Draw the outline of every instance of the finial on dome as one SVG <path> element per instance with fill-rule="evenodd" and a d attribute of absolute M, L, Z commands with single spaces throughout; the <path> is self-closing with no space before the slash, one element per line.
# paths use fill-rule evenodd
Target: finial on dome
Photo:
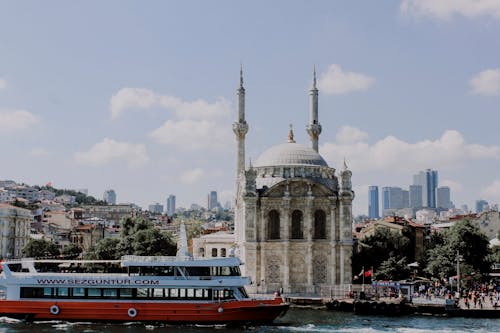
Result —
<path fill-rule="evenodd" d="M 293 130 L 293 126 L 294 125 L 290 124 L 290 129 L 288 137 L 288 142 L 291 143 L 295 143 Z"/>

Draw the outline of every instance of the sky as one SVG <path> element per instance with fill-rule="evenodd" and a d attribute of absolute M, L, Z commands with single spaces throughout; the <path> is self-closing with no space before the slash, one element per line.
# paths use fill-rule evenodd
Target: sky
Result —
<path fill-rule="evenodd" d="M 450 186 L 453 203 L 474 209 L 474 201 L 481 198 L 493 204 L 500 202 L 500 0 L 284 1 L 54 1 L 0 1 L 0 179 L 9 179 L 33 185 L 51 182 L 55 188 L 84 189 L 100 199 L 106 189 L 115 189 L 118 202 L 135 202 L 143 207 L 156 202 L 164 204 L 169 194 L 177 195 L 177 206 L 206 205 L 208 191 L 216 190 L 222 203 L 233 200 L 236 171 L 236 140 L 230 125 L 236 120 L 240 63 L 243 67 L 246 96 L 246 118 L 250 128 L 246 138 L 247 164 L 271 146 L 285 142 L 292 123 L 297 143 L 311 145 L 305 129 L 309 118 L 309 93 L 314 65 L 318 74 L 320 138 L 319 152 L 332 168 L 341 169 L 344 158 L 353 173 L 352 180 L 356 195 L 353 214 L 366 214 L 368 185 L 409 187 L 416 172 L 427 168 L 439 170 L 439 186 Z"/>

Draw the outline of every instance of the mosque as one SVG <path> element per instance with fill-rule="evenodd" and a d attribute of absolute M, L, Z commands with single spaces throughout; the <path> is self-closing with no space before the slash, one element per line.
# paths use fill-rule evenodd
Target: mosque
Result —
<path fill-rule="evenodd" d="M 240 85 L 237 91 L 238 99 L 238 120 L 232 125 L 237 141 L 237 169 L 235 215 L 235 233 L 236 253 L 245 264 L 242 269 L 243 275 L 252 277 L 253 284 L 248 290 L 252 292 L 267 293 L 279 290 L 289 293 L 329 295 L 335 291 L 346 290 L 351 283 L 352 277 L 351 261 L 353 244 L 352 233 L 352 202 L 354 198 L 351 182 L 352 174 L 345 162 L 341 171 L 337 173 L 335 168 L 329 166 L 318 152 L 318 143 L 322 128 L 318 120 L 318 90 L 316 86 L 316 74 L 314 70 L 312 86 L 310 92 L 310 122 L 306 128 L 311 140 L 310 147 L 295 142 L 292 128 L 286 142 L 273 146 L 261 154 L 253 164 L 245 168 L 245 139 L 249 126 L 245 119 L 245 90 L 243 86 L 243 75 L 240 69 Z"/>

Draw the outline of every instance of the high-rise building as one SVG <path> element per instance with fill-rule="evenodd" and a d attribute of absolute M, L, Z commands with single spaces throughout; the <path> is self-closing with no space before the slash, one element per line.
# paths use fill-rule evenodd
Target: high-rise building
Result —
<path fill-rule="evenodd" d="M 218 205 L 217 196 L 217 192 L 215 191 L 211 191 L 208 195 L 207 209 L 210 210 L 211 210 L 217 207 Z"/>
<path fill-rule="evenodd" d="M 409 196 L 408 191 L 403 190 L 399 187 L 382 187 L 383 205 L 383 210 L 390 209 L 401 209 L 406 207 L 405 205 L 408 201 Z"/>
<path fill-rule="evenodd" d="M 484 211 L 488 210 L 488 206 L 489 206 L 487 201 L 481 199 L 476 201 L 476 213 L 480 213 Z"/>
<path fill-rule="evenodd" d="M 413 181 L 414 185 L 418 185 L 422 186 L 422 201 L 423 207 L 436 208 L 436 189 L 438 185 L 438 172 L 435 170 L 428 169 L 424 171 L 421 171 L 417 174 L 413 176 Z"/>
<path fill-rule="evenodd" d="M 409 207 L 411 208 L 418 209 L 423 207 L 422 202 L 422 186 L 420 185 L 410 185 L 409 188 Z"/>
<path fill-rule="evenodd" d="M 148 209 L 150 213 L 155 214 L 162 214 L 163 212 L 163 205 L 159 204 L 160 203 L 157 203 L 149 205 Z"/>
<path fill-rule="evenodd" d="M 368 192 L 369 200 L 368 206 L 369 218 L 372 219 L 376 219 L 380 217 L 379 212 L 379 197 L 378 186 L 369 186 L 369 194 Z"/>
<path fill-rule="evenodd" d="M 167 215 L 171 217 L 172 216 L 175 214 L 176 206 L 176 196 L 171 194 L 171 195 L 168 196 L 167 201 Z"/>
<path fill-rule="evenodd" d="M 116 205 L 116 194 L 114 190 L 113 189 L 109 189 L 104 192 L 103 199 L 107 204 L 112 205 Z"/>
<path fill-rule="evenodd" d="M 452 208 L 451 205 L 450 192 L 450 188 L 446 186 L 442 186 L 444 187 L 438 187 L 436 191 L 437 203 L 436 205 L 438 209 L 439 208 L 448 209 Z"/>

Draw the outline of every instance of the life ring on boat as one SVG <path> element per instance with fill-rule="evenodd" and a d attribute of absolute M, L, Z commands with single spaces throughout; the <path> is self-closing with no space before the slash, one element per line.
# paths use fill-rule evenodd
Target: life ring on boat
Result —
<path fill-rule="evenodd" d="M 220 313 L 224 312 L 224 310 L 221 306 L 220 308 L 219 306 L 218 311 Z"/>
<path fill-rule="evenodd" d="M 52 305 L 49 310 L 51 314 L 56 315 L 58 315 L 60 312 L 60 308 L 56 305 Z"/>
<path fill-rule="evenodd" d="M 138 311 L 134 308 L 129 308 L 127 312 L 128 312 L 128 316 L 132 318 L 136 317 L 138 313 Z"/>

